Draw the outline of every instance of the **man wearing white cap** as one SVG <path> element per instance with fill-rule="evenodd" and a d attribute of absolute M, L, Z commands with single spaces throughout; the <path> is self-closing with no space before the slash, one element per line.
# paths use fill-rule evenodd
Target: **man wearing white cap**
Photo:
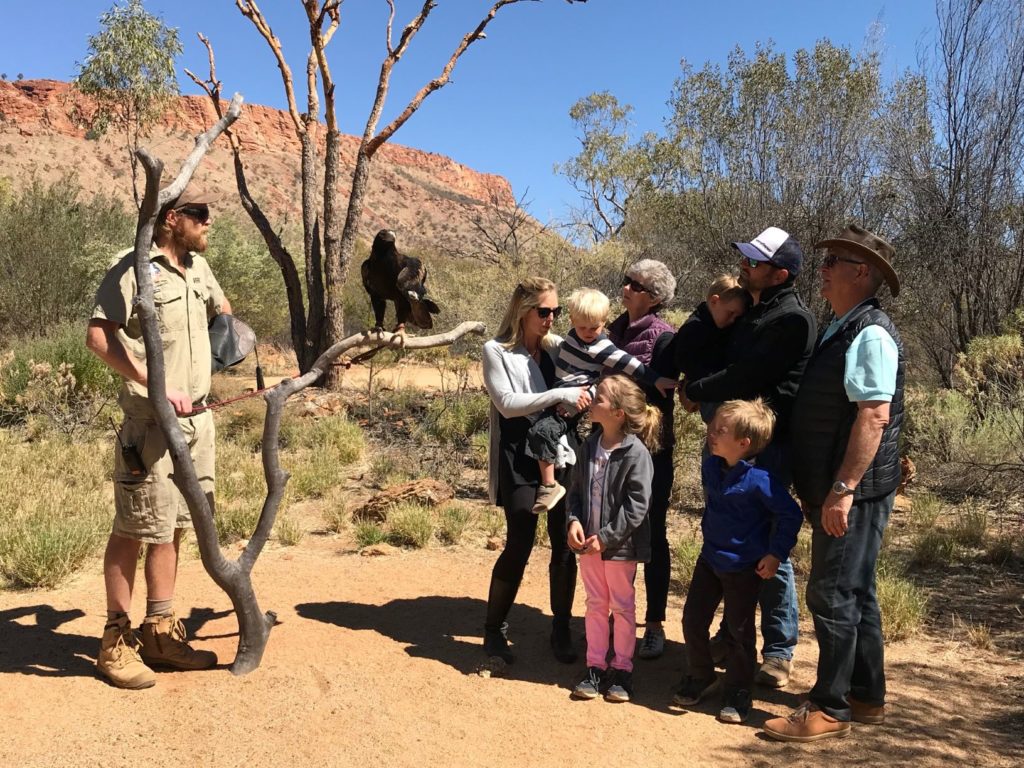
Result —
<path fill-rule="evenodd" d="M 748 400 L 763 397 L 776 414 L 776 425 L 771 444 L 758 456 L 757 463 L 787 485 L 792 478 L 789 456 L 789 417 L 802 375 L 813 350 L 816 336 L 816 323 L 813 316 L 796 293 L 794 285 L 803 265 L 803 254 L 798 242 L 785 231 L 777 227 L 769 227 L 749 242 L 735 242 L 731 245 L 741 253 L 739 282 L 753 296 L 754 306 L 736 323 L 728 354 L 729 364 L 719 372 L 686 384 L 685 395 L 690 401 L 714 404 L 733 399 Z M 779 688 L 787 685 L 798 634 L 798 609 L 792 565 L 787 559 L 780 566 L 775 576 L 763 584 L 760 596 L 763 663 L 757 677 L 758 684 Z M 716 656 L 723 656 L 724 626 L 712 646 Z"/>

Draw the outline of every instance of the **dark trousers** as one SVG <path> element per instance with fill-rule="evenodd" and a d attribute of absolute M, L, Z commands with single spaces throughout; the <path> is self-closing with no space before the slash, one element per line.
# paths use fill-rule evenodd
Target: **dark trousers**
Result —
<path fill-rule="evenodd" d="M 703 557 L 699 557 L 695 565 L 683 612 L 683 631 L 688 657 L 688 673 L 695 678 L 705 680 L 714 677 L 714 663 L 711 656 L 709 631 L 717 608 L 724 598 L 724 616 L 728 634 L 724 639 L 727 651 L 725 681 L 727 690 L 752 690 L 756 663 L 756 638 L 755 615 L 762 580 L 752 568 L 743 571 L 727 572 L 715 570 Z"/>
<path fill-rule="evenodd" d="M 829 535 L 821 528 L 821 508 L 808 510 L 808 517 L 812 527 L 812 563 L 806 594 L 808 608 L 812 614 L 819 647 L 818 677 L 808 699 L 831 716 L 843 721 L 850 721 L 849 695 L 866 704 L 882 705 L 885 699 L 884 652 L 879 605 L 876 592 L 876 567 L 883 534 L 892 509 L 894 494 L 882 498 L 855 502 L 849 514 L 847 533 L 838 538 Z"/>
<path fill-rule="evenodd" d="M 667 516 L 674 477 L 674 470 L 671 450 L 665 450 L 653 455 L 653 478 L 648 516 L 651 533 L 651 560 L 644 565 L 644 578 L 647 602 L 645 622 L 661 622 L 665 621 L 671 571 L 669 542 L 667 536 Z"/>
<path fill-rule="evenodd" d="M 535 486 L 523 485 L 514 487 L 507 492 L 502 488 L 502 497 L 507 527 L 506 544 L 493 569 L 488 599 L 485 629 L 499 632 L 514 601 L 534 544 L 538 517 L 532 512 L 537 490 Z M 549 569 L 551 608 L 556 626 L 568 627 L 576 584 L 577 566 L 575 556 L 567 545 L 565 499 L 547 514 L 547 526 L 551 549 Z"/>

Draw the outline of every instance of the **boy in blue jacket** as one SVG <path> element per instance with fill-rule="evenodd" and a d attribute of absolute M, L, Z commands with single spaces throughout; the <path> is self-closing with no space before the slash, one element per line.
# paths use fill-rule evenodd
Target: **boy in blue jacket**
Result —
<path fill-rule="evenodd" d="M 755 612 L 762 580 L 772 578 L 781 561 L 785 560 L 794 546 L 802 520 L 802 511 L 783 485 L 766 470 L 755 465 L 753 457 L 769 443 L 774 427 L 774 413 L 760 398 L 752 401 L 730 400 L 720 406 L 708 427 L 709 457 L 702 463 L 702 480 L 706 498 L 706 508 L 702 522 L 703 546 L 694 570 L 683 613 L 683 629 L 689 668 L 672 701 L 681 706 L 694 706 L 718 686 L 709 644 L 709 629 L 719 604 L 724 600 L 725 619 L 729 629 L 723 699 L 719 720 L 731 723 L 742 723 L 749 715 L 756 664 Z"/>

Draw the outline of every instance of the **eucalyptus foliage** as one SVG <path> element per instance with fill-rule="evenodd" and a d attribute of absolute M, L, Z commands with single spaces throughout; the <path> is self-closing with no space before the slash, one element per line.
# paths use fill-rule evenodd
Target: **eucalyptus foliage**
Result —
<path fill-rule="evenodd" d="M 116 4 L 100 17 L 101 30 L 88 39 L 88 54 L 84 62 L 80 63 L 75 82 L 81 92 L 96 99 L 96 111 L 85 119 L 94 135 L 101 135 L 111 126 L 125 133 L 136 206 L 141 200 L 136 180 L 137 162 L 135 155 L 141 137 L 147 135 L 149 127 L 161 116 L 169 101 L 180 93 L 174 67 L 175 59 L 183 52 L 177 30 L 166 26 L 160 18 L 145 11 L 142 0 L 128 0 L 126 5 Z"/>

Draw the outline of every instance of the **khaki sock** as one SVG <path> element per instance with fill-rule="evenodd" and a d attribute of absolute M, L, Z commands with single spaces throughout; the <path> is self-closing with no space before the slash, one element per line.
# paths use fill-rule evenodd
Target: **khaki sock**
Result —
<path fill-rule="evenodd" d="M 161 600 L 151 600 L 147 599 L 147 617 L 161 616 L 164 617 L 172 615 L 173 611 L 173 598 Z"/>

